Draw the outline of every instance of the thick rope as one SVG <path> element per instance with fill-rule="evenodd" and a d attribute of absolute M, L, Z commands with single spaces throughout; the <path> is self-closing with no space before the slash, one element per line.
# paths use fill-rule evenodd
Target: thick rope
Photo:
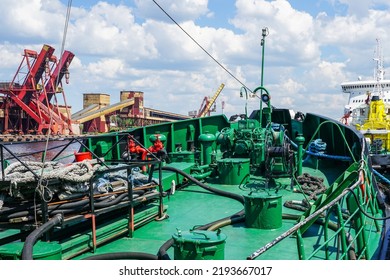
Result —
<path fill-rule="evenodd" d="M 60 163 L 56 162 L 48 162 L 44 163 L 40 162 L 24 162 L 33 172 L 42 174 L 40 180 L 52 180 L 56 179 L 76 183 L 85 182 L 89 181 L 95 171 L 90 162 L 86 161 L 81 162 L 77 162 L 70 165 L 64 165 Z M 15 162 L 7 167 L 5 171 L 5 179 L 11 181 L 11 183 L 27 183 L 36 181 L 34 174 L 19 162 Z"/>

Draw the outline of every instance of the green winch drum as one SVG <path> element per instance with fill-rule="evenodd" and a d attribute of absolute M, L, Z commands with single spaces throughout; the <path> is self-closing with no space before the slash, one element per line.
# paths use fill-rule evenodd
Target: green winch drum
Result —
<path fill-rule="evenodd" d="M 33 260 L 62 260 L 62 247 L 60 244 L 53 242 L 48 242 L 38 241 L 33 248 Z M 21 260 L 22 254 L 24 243 L 22 242 L 13 242 L 0 246 L 0 260 Z"/>
<path fill-rule="evenodd" d="M 252 228 L 265 229 L 276 229 L 282 227 L 282 195 L 270 194 L 263 192 L 259 193 L 252 193 L 244 196 L 245 206 L 245 223 L 246 227 Z"/>
<path fill-rule="evenodd" d="M 226 235 L 218 231 L 195 230 L 185 231 L 181 232 L 179 229 L 177 233 L 173 234 L 174 244 L 174 260 L 224 260 L 224 251 L 226 239 Z"/>
<path fill-rule="evenodd" d="M 219 181 L 221 184 L 232 185 L 236 185 L 243 184 L 247 183 L 249 179 L 250 165 L 250 158 L 227 158 L 225 159 L 221 159 L 217 161 L 219 176 Z"/>

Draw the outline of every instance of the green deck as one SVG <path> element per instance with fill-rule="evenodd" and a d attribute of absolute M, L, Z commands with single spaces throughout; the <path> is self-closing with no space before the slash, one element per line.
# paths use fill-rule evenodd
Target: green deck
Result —
<path fill-rule="evenodd" d="M 205 232 L 197 232 L 201 226 L 235 215 L 233 223 L 213 227 L 209 230 L 220 230 L 227 242 L 205 249 L 207 259 L 212 251 L 223 246 L 223 258 L 229 260 L 261 259 L 272 260 L 335 259 L 377 259 L 383 257 L 386 223 L 381 220 L 374 220 L 368 216 L 383 217 L 386 209 L 377 187 L 368 158 L 362 146 L 361 137 L 349 128 L 315 115 L 307 115 L 303 122 L 292 120 L 288 110 L 273 110 L 272 115 L 272 124 L 260 124 L 258 115 L 254 113 L 249 121 L 229 123 L 225 116 L 216 116 L 138 128 L 123 132 L 106 134 L 85 139 L 81 151 L 89 151 L 100 164 L 111 166 L 108 170 L 95 171 L 92 181 L 119 169 L 126 170 L 126 189 L 115 195 L 130 197 L 130 175 L 133 169 L 146 168 L 148 180 L 143 186 L 147 191 L 141 196 L 106 207 L 90 210 L 96 201 L 91 189 L 84 195 L 89 205 L 78 212 L 65 213 L 64 221 L 52 231 L 40 237 L 38 253 L 49 241 L 46 259 L 79 259 L 119 252 L 141 252 L 156 259 L 161 246 L 180 231 L 187 233 L 196 228 L 195 235 L 208 236 Z M 0 259 L 22 259 L 23 240 L 35 228 L 32 222 L 11 221 L 7 218 L 9 213 L 5 210 L 0 225 Z M 157 158 L 157 153 L 149 155 L 149 160 L 123 159 L 122 155 L 130 149 L 130 139 L 136 139 L 138 147 L 150 147 L 151 140 L 157 136 L 162 137 L 169 160 Z M 324 187 L 317 200 L 299 192 L 303 184 L 298 182 L 299 175 L 307 173 L 316 180 L 322 179 Z M 299 152 L 317 139 L 327 144 L 325 157 L 321 153 L 309 158 Z M 208 187 L 238 195 L 240 201 L 213 193 L 194 183 L 193 178 L 197 179 Z M 249 197 L 261 200 L 261 214 L 257 213 L 259 205 L 248 205 L 243 200 Z M 286 201 L 301 206 L 303 200 L 310 201 L 310 207 L 295 209 L 285 206 Z M 174 245 L 166 251 L 168 259 L 175 259 Z M 3 194 L 10 194 L 5 180 L 0 187 Z M 36 187 L 20 189 L 30 195 Z M 19 218 L 24 218 L 23 211 L 15 207 Z M 360 175 L 365 174 L 363 191 Z M 167 216 L 163 219 L 157 219 L 163 211 Z M 210 241 L 207 237 L 193 243 Z M 293 148 L 289 141 L 301 144 Z M 61 254 L 55 251 L 61 245 Z M 19 236 L 18 226 L 23 235 Z M 172 186 L 177 186 L 173 194 Z M 36 254 L 32 258 L 42 258 Z"/>
<path fill-rule="evenodd" d="M 167 207 L 168 218 L 161 221 L 153 221 L 143 226 L 135 231 L 133 237 L 124 236 L 108 244 L 97 248 L 96 253 L 86 253 L 74 259 L 82 259 L 92 255 L 119 252 L 143 252 L 151 254 L 156 254 L 161 246 L 179 230 L 186 231 L 198 226 L 232 215 L 244 209 L 241 203 L 232 199 L 217 195 L 195 185 L 190 185 L 165 198 L 164 203 Z M 297 223 L 297 219 L 285 217 L 281 227 L 277 229 L 266 230 L 246 227 L 244 221 L 236 224 L 223 227 L 221 231 L 227 236 L 225 248 L 225 260 L 244 260 L 252 253 L 287 231 Z M 296 235 L 292 234 L 263 255 L 258 259 L 278 260 L 299 260 Z M 318 226 L 314 225 L 304 235 L 305 250 L 311 252 L 323 242 L 323 230 Z M 282 194 L 283 200 L 302 200 L 304 195 L 291 191 L 290 185 L 286 185 L 277 193 Z M 370 239 L 369 247 L 376 248 L 381 241 L 381 235 L 376 233 L 371 221 L 367 221 L 366 229 L 367 233 L 375 234 L 376 237 Z M 248 193 L 248 189 L 239 189 L 238 186 L 209 184 L 212 187 L 244 195 Z M 333 240 L 329 245 L 329 259 L 337 259 L 337 241 Z M 283 207 L 283 215 L 302 215 L 301 211 Z M 323 249 L 311 259 L 325 259 L 325 253 Z M 174 251 L 172 247 L 168 252 L 170 258 L 174 260 Z M 371 258 L 377 258 L 377 252 L 371 252 Z M 325 178 L 324 174 L 317 172 L 317 176 Z M 281 185 L 288 182 L 284 179 L 280 179 Z M 309 170 L 304 167 L 304 172 Z M 271 193 L 275 189 L 269 189 Z"/>

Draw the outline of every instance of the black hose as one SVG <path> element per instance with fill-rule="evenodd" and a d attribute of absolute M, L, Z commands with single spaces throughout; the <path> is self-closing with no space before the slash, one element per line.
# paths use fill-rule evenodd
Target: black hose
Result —
<path fill-rule="evenodd" d="M 231 193 L 210 187 L 204 184 L 181 170 L 169 166 L 165 166 L 161 169 L 176 172 L 193 182 L 203 188 L 230 198 L 234 198 L 244 204 L 244 200 L 243 196 Z M 218 220 L 202 226 L 195 228 L 201 230 L 215 230 L 223 226 L 241 222 L 245 219 L 245 211 L 243 210 L 229 217 Z M 164 243 L 160 248 L 157 254 L 159 260 L 170 260 L 167 250 L 174 245 L 174 240 L 175 239 L 171 238 Z M 283 219 L 298 219 L 301 215 L 287 214 L 283 214 Z M 349 255 L 350 259 L 354 259 L 355 254 L 353 249 L 349 249 Z M 337 225 L 329 223 L 330 228 L 337 231 Z M 317 219 L 316 223 L 323 224 L 323 221 Z"/>
<path fill-rule="evenodd" d="M 96 208 L 102 208 L 114 205 L 120 202 L 128 197 L 128 193 L 122 193 L 115 198 L 109 201 L 105 201 L 99 202 L 94 204 Z"/>
<path fill-rule="evenodd" d="M 34 213 L 40 215 L 42 214 L 41 205 L 39 204 L 34 207 L 29 206 L 23 210 L 21 208 L 19 212 L 15 212 L 15 208 L 7 208 L 4 212 L 0 211 L 0 220 L 1 222 L 23 217 L 24 218 L 29 217 L 34 217 Z M 58 213 L 64 213 L 62 214 L 71 213 L 78 211 L 89 210 L 89 200 L 79 200 L 81 201 L 72 202 L 56 205 L 50 205 L 48 208 L 50 215 L 54 215 Z M 128 193 L 124 193 L 113 199 L 109 198 L 111 197 L 106 197 L 95 203 L 95 207 L 98 209 L 106 207 L 111 206 L 120 202 L 128 199 Z M 141 190 L 133 191 L 133 197 L 137 197 L 139 195 L 143 195 L 145 192 Z M 26 220 L 31 220 L 30 218 Z"/>
<path fill-rule="evenodd" d="M 168 249 L 173 246 L 174 242 L 174 239 L 172 238 L 168 240 L 159 248 L 157 255 L 157 256 L 159 260 L 170 260 L 170 258 L 167 252 Z"/>
<path fill-rule="evenodd" d="M 244 196 L 236 194 L 210 187 L 191 176 L 185 172 L 176 168 L 168 166 L 164 166 L 160 169 L 178 173 L 184 177 L 191 181 L 197 185 L 211 192 L 216 193 L 222 196 L 234 199 L 244 204 Z M 205 230 L 217 223 L 226 222 L 227 220 L 230 224 L 241 221 L 244 216 L 244 210 L 242 210 L 237 213 L 231 216 L 224 218 L 218 220 L 202 226 L 195 228 L 201 230 Z M 167 253 L 168 249 L 173 246 L 174 242 L 173 237 L 164 243 L 160 248 L 157 254 L 158 259 L 164 260 L 168 260 L 170 259 Z"/>
<path fill-rule="evenodd" d="M 87 257 L 81 260 L 126 260 L 124 259 L 133 260 L 158 260 L 158 257 L 155 255 L 142 252 L 117 252 L 113 253 L 110 253 L 94 255 Z"/>
<path fill-rule="evenodd" d="M 244 204 L 244 197 L 241 195 L 225 191 L 219 189 L 213 188 L 201 182 L 185 172 L 179 169 L 169 166 L 164 166 L 160 169 L 178 173 L 191 181 L 201 187 L 211 192 L 213 192 L 223 196 L 237 200 L 243 204 Z"/>
<path fill-rule="evenodd" d="M 23 249 L 22 252 L 22 260 L 33 260 L 33 247 L 36 242 L 38 239 L 40 237 L 55 226 L 62 223 L 63 221 L 63 216 L 60 214 L 58 214 L 55 216 L 47 222 L 43 224 L 28 235 L 24 243 Z"/>

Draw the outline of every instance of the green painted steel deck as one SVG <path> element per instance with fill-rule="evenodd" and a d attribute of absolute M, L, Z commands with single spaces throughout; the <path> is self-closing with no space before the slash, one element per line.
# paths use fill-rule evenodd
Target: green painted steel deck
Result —
<path fill-rule="evenodd" d="M 387 259 L 387 220 L 383 218 L 389 209 L 372 170 L 366 145 L 359 134 L 349 128 L 326 118 L 310 114 L 302 121 L 292 120 L 288 110 L 264 110 L 262 122 L 257 111 L 249 119 L 229 123 L 223 115 L 151 126 L 68 141 L 69 145 L 80 140 L 80 152 L 90 152 L 95 166 L 92 176 L 84 183 L 88 188 L 75 198 L 33 201 L 37 182 L 16 184 L 20 195 L 12 198 L 15 189 L 9 180 L 1 180 L 0 191 L 12 202 L 0 211 L 0 259 L 50 259 L 55 258 L 79 260 L 89 258 L 132 258 L 141 252 L 142 258 L 157 259 L 174 259 L 279 260 Z M 153 144 L 150 139 L 164 139 L 164 149 L 149 153 L 146 160 L 135 154 L 124 156 L 128 151 L 130 140 L 146 151 Z M 204 233 L 201 240 L 195 239 L 187 244 L 174 244 L 175 236 L 180 232 L 188 236 L 195 232 L 210 232 L 211 237 Z M 64 185 L 65 179 L 48 180 L 45 189 L 54 193 Z M 104 193 L 94 193 L 95 189 L 102 179 L 104 187 L 108 187 Z M 215 235 L 223 237 L 223 243 L 213 244 Z M 29 241 L 39 232 L 39 237 L 35 246 Z M 64 158 L 61 152 L 53 158 Z M 32 255 L 26 254 L 32 248 Z M 7 168 L 13 167 L 14 161 Z"/>
<path fill-rule="evenodd" d="M 136 252 L 145 252 L 151 254 L 156 254 L 160 247 L 179 230 L 188 231 L 197 227 L 234 214 L 244 209 L 244 205 L 232 199 L 220 196 L 205 190 L 198 186 L 190 185 L 165 198 L 164 204 L 168 206 L 166 212 L 168 217 L 161 221 L 153 221 L 136 230 L 132 238 L 123 237 L 98 248 L 95 253 L 87 253 L 77 257 L 76 259 L 82 259 L 97 254 L 102 254 L 125 251 Z M 221 228 L 221 232 L 226 236 L 226 243 L 224 247 L 224 259 L 231 260 L 240 260 L 245 259 L 253 252 L 262 247 L 287 231 L 296 224 L 302 212 L 291 208 L 282 207 L 281 227 L 270 229 L 260 229 L 247 227 L 244 220 L 233 225 L 228 225 Z M 292 235 L 262 254 L 260 259 L 277 260 L 300 260 L 296 234 Z M 319 247 L 326 235 L 320 225 L 314 224 L 304 235 L 304 250 L 311 252 Z M 236 185 L 220 185 L 210 184 L 210 186 L 226 191 L 246 195 L 252 190 L 258 189 L 259 194 L 275 193 L 275 188 L 262 189 L 261 182 L 254 179 L 250 187 L 240 188 Z M 340 255 L 337 238 L 331 240 L 326 248 L 320 248 L 316 254 L 310 259 L 337 259 Z M 282 186 L 277 195 L 282 197 L 283 201 L 290 200 L 301 201 L 304 196 L 300 193 L 293 192 L 286 180 L 282 178 L 279 182 Z M 367 247 L 377 248 L 381 241 L 381 235 L 377 231 L 373 222 L 366 220 L 365 233 L 372 236 Z M 371 251 L 369 257 L 375 259 L 379 257 L 377 252 Z M 174 259 L 174 248 L 171 248 L 168 252 L 171 259 Z M 329 230 L 329 235 L 335 235 L 335 230 Z M 318 176 L 326 178 L 324 174 L 316 172 Z M 382 222 L 378 226 L 383 227 Z M 305 167 L 304 171 L 308 171 Z"/>

